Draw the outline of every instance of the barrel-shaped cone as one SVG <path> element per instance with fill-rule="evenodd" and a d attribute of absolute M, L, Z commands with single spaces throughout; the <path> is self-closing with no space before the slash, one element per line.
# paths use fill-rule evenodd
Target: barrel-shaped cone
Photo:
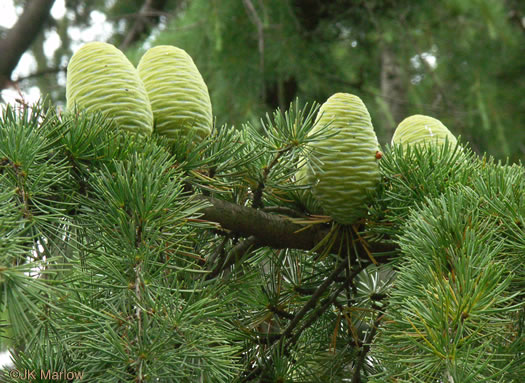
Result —
<path fill-rule="evenodd" d="M 173 141 L 182 135 L 186 136 L 190 134 L 196 140 L 201 139 L 210 134 L 212 126 L 212 109 L 208 89 L 192 58 L 182 49 L 173 46 L 161 45 L 149 49 L 142 57 L 137 68 L 140 76 L 146 87 L 154 115 L 155 129 L 158 134 L 166 136 L 168 140 Z"/>
<path fill-rule="evenodd" d="M 438 145 L 443 145 L 447 140 L 452 146 L 456 145 L 457 141 L 456 137 L 452 134 L 446 126 L 438 120 L 432 117 L 417 114 L 406 118 L 399 124 L 394 133 L 392 139 L 392 145 L 415 144 L 419 144 L 434 143 Z"/>
<path fill-rule="evenodd" d="M 123 53 L 113 45 L 101 42 L 92 42 L 84 45 L 72 56 L 67 69 L 67 84 L 66 88 L 67 110 L 72 111 L 76 108 L 94 113 L 102 113 L 114 121 L 119 128 L 130 132 L 147 135 L 151 134 L 153 130 L 153 116 L 147 93 L 143 84 L 138 75 L 136 69 Z"/>
<path fill-rule="evenodd" d="M 316 158 L 308 173 L 309 180 L 313 185 L 313 194 L 318 200 L 324 212 L 340 223 L 349 224 L 366 215 L 366 209 L 367 195 L 377 187 L 380 177 L 377 154 L 379 147 L 368 110 L 360 98 L 354 95 L 343 93 L 335 93 L 320 108 L 315 124 L 310 134 L 316 133 L 321 129 L 326 128 L 327 138 L 313 143 L 311 156 Z"/>

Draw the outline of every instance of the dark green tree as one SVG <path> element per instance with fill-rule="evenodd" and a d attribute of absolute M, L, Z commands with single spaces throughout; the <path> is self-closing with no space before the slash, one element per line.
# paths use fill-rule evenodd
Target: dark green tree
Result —
<path fill-rule="evenodd" d="M 403 118 L 416 113 L 434 116 L 444 122 L 455 134 L 464 137 L 478 154 L 487 151 L 500 159 L 523 160 L 525 136 L 522 128 L 525 120 L 523 95 L 525 86 L 524 74 L 525 5 L 519 0 L 442 0 L 437 7 L 433 2 L 377 0 L 362 2 L 347 0 L 326 1 L 316 0 L 240 0 L 234 1 L 180 0 L 110 1 L 98 0 L 90 2 L 66 1 L 67 14 L 59 20 L 48 19 L 44 32 L 59 34 L 61 45 L 52 57 L 47 56 L 43 46 L 43 35 L 39 36 L 31 49 L 39 66 L 35 73 L 18 84 L 23 88 L 36 84 L 57 102 L 64 102 L 64 70 L 72 51 L 71 30 L 89 26 L 94 12 L 105 15 L 114 32 L 109 41 L 124 50 L 136 64 L 142 52 L 151 45 L 168 44 L 182 47 L 194 58 L 209 87 L 219 125 L 226 123 L 239 126 L 246 121 L 256 121 L 261 115 L 278 107 L 284 109 L 297 96 L 304 102 L 321 102 L 337 91 L 358 94 L 370 108 L 380 142 L 388 143 L 395 127 Z"/>

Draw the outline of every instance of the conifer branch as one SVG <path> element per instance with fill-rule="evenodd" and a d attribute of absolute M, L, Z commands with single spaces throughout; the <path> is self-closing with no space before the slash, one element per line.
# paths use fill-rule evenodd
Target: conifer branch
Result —
<path fill-rule="evenodd" d="M 311 297 L 306 304 L 302 307 L 300 311 L 295 314 L 286 328 L 281 334 L 276 334 L 266 341 L 270 346 L 279 340 L 289 337 L 286 347 L 287 349 L 295 344 L 304 330 L 310 327 L 312 323 L 316 321 L 328 308 L 337 298 L 346 285 L 345 283 L 341 284 L 323 303 L 320 307 L 316 308 L 317 303 L 324 292 L 332 285 L 343 270 L 347 265 L 347 259 L 342 259 L 338 265 L 323 282 L 313 293 Z M 262 372 L 260 366 L 251 371 L 244 379 L 245 382 L 258 375 Z M 301 321 L 312 309 L 313 313 L 308 320 L 292 335 L 292 334 Z M 365 268 L 362 265 L 351 273 L 351 280 Z"/>
<path fill-rule="evenodd" d="M 330 227 L 319 224 L 307 227 L 293 222 L 289 218 L 248 207 L 239 205 L 212 197 L 197 195 L 196 199 L 209 202 L 209 206 L 201 210 L 203 214 L 202 219 L 219 223 L 223 228 L 234 232 L 244 237 L 254 236 L 259 246 L 269 246 L 276 249 L 288 248 L 306 250 L 313 250 L 330 231 Z M 396 250 L 394 245 L 378 243 L 368 243 L 370 252 L 384 252 Z M 368 259 L 366 251 L 360 246 L 358 246 L 359 256 Z M 379 259 L 379 263 L 385 263 L 388 259 Z"/>
<path fill-rule="evenodd" d="M 332 303 L 333 304 L 343 289 L 344 290 L 347 286 L 345 283 L 341 284 L 331 296 L 323 302 L 322 306 L 315 310 L 313 314 L 308 319 L 299 329 L 289 341 L 286 347 L 290 347 L 296 343 L 303 331 L 310 327 L 329 307 Z M 365 268 L 364 267 L 360 267 L 352 273 L 352 278 Z"/>
<path fill-rule="evenodd" d="M 272 345 L 279 340 L 290 337 L 297 326 L 304 317 L 310 310 L 314 309 L 322 295 L 330 286 L 334 282 L 338 275 L 342 272 L 346 265 L 346 260 L 341 260 L 337 266 L 316 290 L 306 304 L 296 314 L 282 333 L 271 338 L 268 342 Z M 261 365 L 251 371 L 242 381 L 247 382 L 254 377 L 259 375 L 262 372 Z M 293 343 L 295 337 L 289 340 L 289 344 Z M 302 327 L 301 331 L 305 329 Z"/>
<path fill-rule="evenodd" d="M 270 207 L 266 207 L 262 209 L 264 211 L 268 213 L 274 213 L 291 217 L 296 218 L 306 218 L 307 216 L 301 212 L 287 207 L 281 206 L 272 206 Z"/>
<path fill-rule="evenodd" d="M 282 337 L 286 337 L 290 335 L 295 328 L 299 322 L 308 312 L 310 310 L 315 307 L 322 294 L 326 291 L 336 278 L 346 266 L 346 260 L 342 260 L 339 264 L 317 289 L 310 299 L 295 316 L 293 320 L 289 324 L 282 334 Z"/>
<path fill-rule="evenodd" d="M 215 269 L 211 273 L 206 276 L 206 279 L 212 279 L 215 277 L 227 268 L 232 265 L 239 261 L 247 252 L 257 246 L 257 237 L 251 236 L 244 240 L 240 242 L 235 246 L 232 249 L 228 254 L 224 263 L 217 265 Z"/>
<path fill-rule="evenodd" d="M 264 168 L 263 171 L 262 180 L 258 184 L 257 188 L 254 192 L 254 196 L 253 200 L 252 207 L 257 208 L 263 208 L 262 196 L 268 176 L 273 167 L 277 164 L 282 155 L 288 151 L 293 147 L 287 146 L 279 150 L 274 157 L 269 165 Z"/>
<path fill-rule="evenodd" d="M 378 326 L 379 326 L 384 316 L 382 313 L 378 313 L 378 314 L 369 333 L 367 335 L 363 343 L 363 346 L 361 350 L 356 364 L 354 368 L 354 373 L 352 379 L 352 383 L 361 383 L 361 370 L 363 366 L 366 356 L 370 349 L 370 345 L 376 334 Z"/>

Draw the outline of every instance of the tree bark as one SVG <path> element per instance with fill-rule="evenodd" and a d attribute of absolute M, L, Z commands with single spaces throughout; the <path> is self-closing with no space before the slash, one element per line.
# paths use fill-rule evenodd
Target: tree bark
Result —
<path fill-rule="evenodd" d="M 202 219 L 220 224 L 222 228 L 232 231 L 243 237 L 254 237 L 258 246 L 267 246 L 277 249 L 289 248 L 305 250 L 313 250 L 325 236 L 329 234 L 331 229 L 329 225 L 318 224 L 307 227 L 293 222 L 290 218 L 283 216 L 269 213 L 246 206 L 240 206 L 230 202 L 207 196 L 198 195 L 194 198 L 208 202 L 211 205 L 201 210 L 203 214 Z M 372 253 L 393 251 L 395 247 L 389 244 L 367 242 L 368 250 Z M 368 258 L 366 250 L 361 246 L 357 246 L 359 257 Z M 339 245 L 336 245 L 334 251 L 339 251 Z M 385 256 L 380 262 L 388 261 Z M 344 247 L 340 250 L 347 251 Z"/>
<path fill-rule="evenodd" d="M 123 42 L 120 44 L 119 48 L 124 51 L 134 43 L 140 40 L 141 37 L 150 30 L 151 26 L 157 24 L 159 20 L 159 13 L 166 7 L 167 0 L 146 0 L 137 16 L 133 25 L 125 37 Z"/>
<path fill-rule="evenodd" d="M 22 14 L 14 26 L 9 30 L 4 38 L 0 40 L 0 89 L 7 87 L 11 79 L 11 75 L 23 54 L 31 45 L 43 27 L 48 17 L 55 0 L 30 0 L 26 5 Z"/>
<path fill-rule="evenodd" d="M 390 114 L 386 116 L 387 136 L 391 136 L 393 133 L 396 126 L 406 115 L 405 107 L 406 103 L 406 86 L 403 79 L 403 75 L 395 56 L 390 47 L 384 46 L 381 52 L 381 95 L 385 103 L 388 107 L 388 111 L 385 112 Z"/>

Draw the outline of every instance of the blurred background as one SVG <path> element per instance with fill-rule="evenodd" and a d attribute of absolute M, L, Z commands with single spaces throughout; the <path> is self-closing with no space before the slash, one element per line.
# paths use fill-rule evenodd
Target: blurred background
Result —
<path fill-rule="evenodd" d="M 429 1 L 392 0 L 131 0 L 124 1 L 110 0 L 79 1 L 75 0 L 0 0 L 0 90 L 3 103 L 16 103 L 20 96 L 30 102 L 46 94 L 59 106 L 65 105 L 66 68 L 69 58 L 83 43 L 96 40 L 109 42 L 121 48 L 135 65 L 145 50 L 153 45 L 168 44 L 183 48 L 192 56 L 209 88 L 217 123 L 241 127 L 244 121 L 255 122 L 276 108 L 286 109 L 291 101 L 298 97 L 301 103 L 323 102 L 334 92 L 351 92 L 362 98 L 369 109 L 380 143 L 389 143 L 394 129 L 401 120 L 412 114 L 425 114 L 440 119 L 456 136 L 460 135 L 479 153 L 487 152 L 501 159 L 509 158 L 513 162 L 525 159 L 525 0 L 451 0 Z"/>

